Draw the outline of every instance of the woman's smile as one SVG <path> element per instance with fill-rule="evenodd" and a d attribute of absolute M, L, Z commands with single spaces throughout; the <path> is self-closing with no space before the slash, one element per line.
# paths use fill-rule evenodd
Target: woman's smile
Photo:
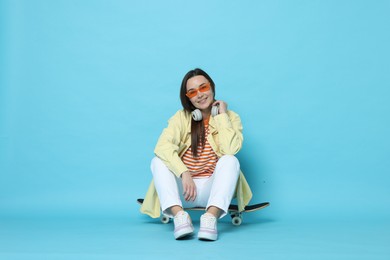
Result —
<path fill-rule="evenodd" d="M 206 97 L 201 99 L 197 102 L 200 104 L 203 104 L 207 102 L 208 98 L 209 97 Z"/>

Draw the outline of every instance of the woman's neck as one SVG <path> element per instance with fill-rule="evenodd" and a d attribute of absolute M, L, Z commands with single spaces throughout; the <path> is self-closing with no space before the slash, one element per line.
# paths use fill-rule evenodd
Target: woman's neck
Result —
<path fill-rule="evenodd" d="M 205 119 L 210 117 L 211 111 L 201 111 L 202 115 L 202 118 Z"/>
<path fill-rule="evenodd" d="M 206 119 L 204 118 L 209 118 L 211 114 L 211 105 L 209 108 L 202 110 L 201 109 L 202 117 L 202 118 Z"/>

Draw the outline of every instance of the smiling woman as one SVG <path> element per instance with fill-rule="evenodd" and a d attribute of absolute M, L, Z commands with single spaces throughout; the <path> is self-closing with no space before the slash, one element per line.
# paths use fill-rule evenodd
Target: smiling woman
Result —
<path fill-rule="evenodd" d="M 155 149 L 155 157 L 152 161 L 153 180 L 140 211 L 153 217 L 158 217 L 161 210 L 165 216 L 174 217 L 175 226 L 174 235 L 175 239 L 191 236 L 194 230 L 190 216 L 182 208 L 197 207 L 206 207 L 206 213 L 201 216 L 198 238 L 202 240 L 216 240 L 218 235 L 217 230 L 217 219 L 226 216 L 231 199 L 235 196 L 241 210 L 247 205 L 252 195 L 251 191 L 240 169 L 240 165 L 235 155 L 240 149 L 243 141 L 241 120 L 235 112 L 227 110 L 227 105 L 225 101 L 215 99 L 215 84 L 209 75 L 204 71 L 198 68 L 188 72 L 183 78 L 180 91 L 180 96 L 183 109 L 178 111 L 169 121 L 168 127 L 163 130 Z M 199 115 L 192 115 L 196 110 Z"/>

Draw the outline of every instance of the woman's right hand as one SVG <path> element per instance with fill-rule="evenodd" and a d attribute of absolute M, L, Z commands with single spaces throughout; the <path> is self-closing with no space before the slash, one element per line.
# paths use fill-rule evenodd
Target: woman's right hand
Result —
<path fill-rule="evenodd" d="M 182 173 L 181 178 L 182 178 L 183 192 L 184 199 L 187 201 L 191 200 L 194 201 L 197 195 L 196 192 L 196 186 L 189 171 L 185 171 L 187 172 Z"/>

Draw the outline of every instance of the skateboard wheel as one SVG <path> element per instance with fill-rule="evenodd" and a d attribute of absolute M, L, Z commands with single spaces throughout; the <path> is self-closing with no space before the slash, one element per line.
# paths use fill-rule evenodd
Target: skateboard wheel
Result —
<path fill-rule="evenodd" d="M 167 224 L 170 222 L 170 218 L 164 215 L 162 215 L 160 219 L 162 223 Z"/>
<path fill-rule="evenodd" d="M 237 226 L 241 225 L 242 221 L 242 218 L 239 216 L 234 216 L 232 219 L 232 224 L 236 226 Z"/>

